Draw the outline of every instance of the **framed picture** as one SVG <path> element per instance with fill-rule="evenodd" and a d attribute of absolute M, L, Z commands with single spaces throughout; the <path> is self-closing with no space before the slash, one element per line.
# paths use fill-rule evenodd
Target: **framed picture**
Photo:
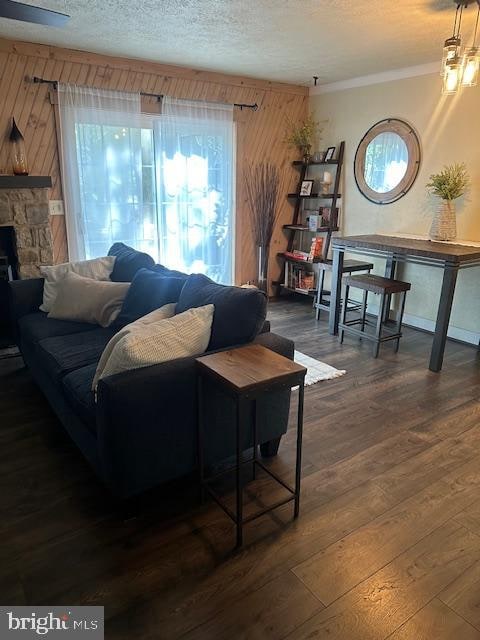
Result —
<path fill-rule="evenodd" d="M 335 152 L 335 147 L 329 147 L 326 152 L 325 157 L 325 161 L 333 160 Z"/>
<path fill-rule="evenodd" d="M 301 182 L 300 196 L 310 196 L 312 192 L 314 181 L 312 180 L 305 180 Z"/>
<path fill-rule="evenodd" d="M 328 226 L 330 225 L 331 217 L 331 211 L 330 207 L 320 207 L 319 212 L 320 217 L 321 215 L 321 226 Z"/>

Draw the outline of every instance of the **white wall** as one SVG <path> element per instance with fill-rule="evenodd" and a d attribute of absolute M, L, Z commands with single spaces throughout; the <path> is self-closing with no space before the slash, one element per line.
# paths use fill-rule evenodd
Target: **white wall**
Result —
<path fill-rule="evenodd" d="M 311 96 L 311 109 L 318 121 L 325 121 L 322 146 L 337 145 L 343 139 L 346 143 L 346 155 L 344 169 L 342 235 L 377 233 L 427 234 L 438 199 L 428 195 L 425 187 L 430 174 L 439 170 L 447 163 L 466 162 L 472 181 L 472 187 L 469 195 L 456 201 L 457 211 L 458 239 L 480 242 L 480 87 L 466 89 L 457 96 L 441 96 L 441 78 L 437 73 L 342 90 Z M 396 117 L 405 120 L 414 126 L 419 136 L 422 149 L 422 162 L 417 180 L 407 195 L 391 205 L 375 205 L 361 195 L 354 180 L 353 165 L 356 148 L 366 131 L 378 121 L 388 117 Z M 442 273 L 440 269 L 406 265 L 400 271 L 399 276 L 412 283 L 412 289 L 407 296 L 406 319 L 424 328 L 433 328 L 440 291 Z M 480 267 L 460 272 L 452 312 L 450 336 L 477 343 L 480 332 Z M 376 271 L 382 274 L 383 266 L 380 262 L 376 264 Z"/>

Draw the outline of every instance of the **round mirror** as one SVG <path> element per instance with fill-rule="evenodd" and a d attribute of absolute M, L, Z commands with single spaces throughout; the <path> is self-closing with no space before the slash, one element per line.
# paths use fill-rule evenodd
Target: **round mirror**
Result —
<path fill-rule="evenodd" d="M 359 189 L 366 198 L 378 204 L 386 204 L 394 201 L 406 194 L 413 184 L 418 173 L 420 162 L 420 147 L 417 136 L 411 126 L 401 120 L 387 119 L 376 124 L 367 132 L 357 148 L 355 159 L 355 178 Z"/>

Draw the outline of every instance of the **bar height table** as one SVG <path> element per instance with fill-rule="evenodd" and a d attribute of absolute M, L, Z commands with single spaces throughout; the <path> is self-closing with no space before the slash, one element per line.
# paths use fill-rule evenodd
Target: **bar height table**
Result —
<path fill-rule="evenodd" d="M 410 263 L 440 268 L 444 271 L 429 367 L 430 371 L 439 372 L 442 367 L 447 334 L 458 272 L 462 269 L 480 266 L 480 247 L 444 242 L 436 242 L 428 240 L 397 237 L 396 236 L 376 235 L 364 235 L 332 238 L 333 257 L 331 299 L 329 322 L 329 332 L 337 335 L 340 310 L 340 303 L 343 261 L 345 252 L 384 258 L 386 262 L 385 277 L 394 278 L 397 262 Z"/>

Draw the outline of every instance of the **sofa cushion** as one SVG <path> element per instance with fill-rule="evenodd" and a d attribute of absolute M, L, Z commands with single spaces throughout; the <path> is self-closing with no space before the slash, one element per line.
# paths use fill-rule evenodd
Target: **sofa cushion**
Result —
<path fill-rule="evenodd" d="M 62 381 L 62 385 L 68 401 L 74 411 L 82 420 L 91 432 L 96 433 L 96 406 L 94 394 L 91 390 L 92 382 L 96 367 L 96 364 L 91 364 L 80 368 L 65 375 Z"/>
<path fill-rule="evenodd" d="M 34 312 L 21 317 L 18 322 L 21 340 L 34 344 L 46 338 L 88 332 L 97 328 L 93 325 L 86 323 L 52 319 L 48 318 L 47 314 L 42 312 Z"/>
<path fill-rule="evenodd" d="M 99 380 L 105 377 L 177 359 L 199 355 L 205 352 L 209 343 L 214 310 L 213 305 L 207 305 L 202 307 L 190 309 L 183 313 L 146 324 L 139 321 L 133 325 L 134 329 L 126 334 L 115 344 L 103 370 L 99 376 Z"/>
<path fill-rule="evenodd" d="M 113 244 L 108 253 L 109 256 L 115 256 L 115 264 L 110 279 L 115 282 L 131 282 L 139 269 L 144 268 L 152 268 L 155 264 L 153 258 L 147 254 L 136 250 L 120 242 Z"/>
<path fill-rule="evenodd" d="M 100 281 L 80 276 L 74 273 L 68 273 L 58 286 L 57 295 L 49 314 L 49 318 L 62 319 L 85 322 L 103 327 L 109 327 L 118 316 L 131 283 L 123 282 Z"/>
<path fill-rule="evenodd" d="M 262 328 L 266 315 L 267 299 L 264 293 L 257 289 L 250 289 L 217 284 L 204 275 L 197 274 L 189 276 L 181 292 L 176 309 L 177 314 L 192 308 L 213 304 L 215 309 L 210 342 L 207 350 L 219 349 L 250 342 L 255 338 Z"/>
<path fill-rule="evenodd" d="M 102 353 L 98 362 L 96 371 L 91 390 L 95 390 L 99 380 L 104 370 L 116 344 L 126 335 L 138 329 L 139 326 L 145 326 L 159 321 L 163 319 L 172 318 L 175 314 L 175 303 L 170 303 L 160 308 L 155 310 L 120 329 L 110 340 Z"/>
<path fill-rule="evenodd" d="M 46 312 L 50 311 L 57 295 L 58 285 L 69 273 L 74 273 L 86 278 L 93 279 L 99 281 L 109 281 L 114 266 L 115 260 L 115 256 L 107 256 L 84 261 L 72 262 L 51 266 L 44 266 L 40 267 L 40 274 L 45 277 L 43 293 L 43 302 L 39 310 Z"/>
<path fill-rule="evenodd" d="M 110 328 L 97 328 L 90 331 L 64 336 L 51 337 L 40 341 L 37 345 L 37 356 L 42 362 L 44 368 L 51 378 L 58 381 L 67 373 L 90 364 L 96 365 L 105 347 L 116 331 Z"/>
<path fill-rule="evenodd" d="M 114 322 L 114 326 L 121 328 L 158 309 L 170 303 L 178 302 L 181 290 L 184 284 L 184 279 L 171 277 L 166 277 L 161 274 L 151 270 L 142 268 L 135 275 L 121 307 L 120 313 Z"/>
<path fill-rule="evenodd" d="M 189 277 L 186 273 L 179 271 L 170 269 L 160 264 L 155 264 L 152 270 L 161 275 L 165 277 L 170 277 L 181 278 L 185 280 Z"/>

